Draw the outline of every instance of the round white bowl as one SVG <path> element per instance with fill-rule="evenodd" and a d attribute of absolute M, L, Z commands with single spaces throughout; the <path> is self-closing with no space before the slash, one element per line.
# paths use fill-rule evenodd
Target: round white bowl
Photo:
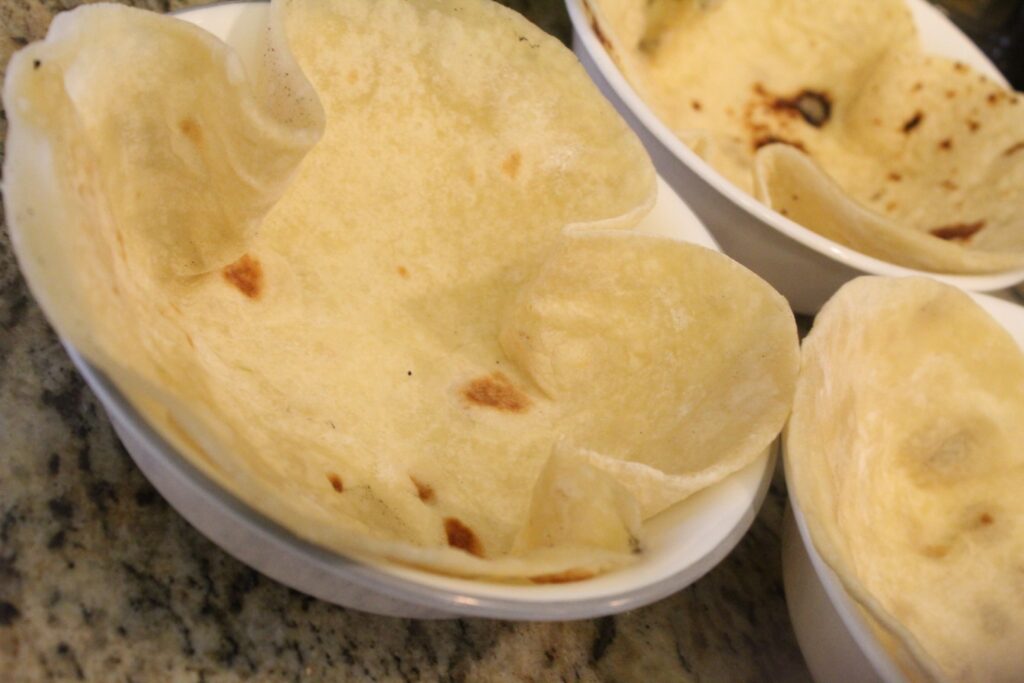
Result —
<path fill-rule="evenodd" d="M 691 150 L 647 106 L 624 77 L 594 32 L 592 15 L 584 0 L 565 0 L 573 28 L 573 49 L 590 76 L 642 140 L 661 176 L 683 197 L 707 226 L 725 252 L 760 275 L 787 297 L 796 312 L 814 314 L 844 282 L 863 274 L 895 276 L 926 275 L 967 290 L 984 292 L 1004 289 L 1024 281 L 1024 268 L 995 274 L 977 275 L 948 275 L 929 273 L 892 264 L 866 255 L 824 237 L 788 219 L 739 189 Z M 907 0 L 927 52 L 961 60 L 1006 86 L 1006 80 L 980 50 L 940 12 L 924 0 Z"/>
<path fill-rule="evenodd" d="M 746 468 L 662 513 L 646 523 L 643 558 L 632 566 L 584 581 L 557 585 L 517 585 L 454 578 L 395 564 L 347 558 L 308 543 L 227 493 L 168 444 L 144 419 L 105 376 L 69 347 L 70 357 L 100 401 L 122 441 L 141 470 L 168 502 L 198 530 L 238 559 L 282 583 L 313 596 L 348 607 L 386 615 L 425 618 L 472 616 L 528 620 L 561 620 L 593 617 L 633 609 L 670 595 L 698 579 L 727 555 L 751 525 L 765 496 L 776 459 L 774 446 Z M 178 15 L 245 49 L 255 31 L 266 24 L 267 3 L 233 3 L 186 11 Z M 718 250 L 702 223 L 660 178 L 656 205 L 640 226 L 641 231 L 667 235 Z"/>
<path fill-rule="evenodd" d="M 782 535 L 783 575 L 787 605 L 799 645 L 814 679 L 819 683 L 831 683 L 837 681 L 854 681 L 865 683 L 901 683 L 906 680 L 893 659 L 878 641 L 836 574 L 821 557 L 813 545 L 799 500 L 790 488 L 790 508 L 787 512 Z M 1024 351 L 1024 307 L 982 294 L 972 294 L 973 298 L 1007 330 Z"/>

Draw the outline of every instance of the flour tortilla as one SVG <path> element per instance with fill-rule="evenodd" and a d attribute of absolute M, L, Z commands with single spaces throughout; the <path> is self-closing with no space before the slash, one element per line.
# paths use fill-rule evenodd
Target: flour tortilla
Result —
<path fill-rule="evenodd" d="M 1022 97 L 960 63 L 923 53 L 905 0 L 802 2 L 795 0 L 587 0 L 597 29 L 627 78 L 665 124 L 732 183 L 798 223 L 861 252 L 897 264 L 935 272 L 980 273 L 1024 267 L 1024 109 Z"/>
<path fill-rule="evenodd" d="M 716 481 L 768 446 L 785 419 L 796 374 L 793 316 L 769 286 L 718 254 L 655 239 L 579 241 L 576 230 L 628 230 L 652 207 L 655 173 L 640 143 L 592 85 L 570 52 L 513 12 L 488 1 L 304 0 L 272 5 L 280 40 L 266 49 L 295 63 L 317 99 L 296 96 L 293 86 L 262 88 L 256 68 L 237 69 L 229 48 L 175 89 L 149 75 L 149 63 L 174 64 L 215 40 L 175 20 L 111 6 L 85 7 L 61 18 L 62 28 L 15 59 L 4 90 L 12 127 L 5 176 L 8 216 L 25 272 L 58 329 L 106 372 L 174 445 L 231 493 L 309 541 L 359 558 L 393 560 L 451 574 L 543 582 L 579 580 L 633 561 L 643 546 L 642 518 L 693 491 L 672 481 L 674 475 Z M 706 313 L 708 297 L 731 295 L 736 313 L 720 326 L 709 318 L 694 325 L 705 337 L 684 343 L 716 354 L 727 348 L 762 393 L 749 393 L 744 414 L 724 441 L 684 437 L 668 412 L 681 401 L 679 378 L 646 394 L 647 368 L 631 384 L 618 363 L 604 370 L 637 398 L 637 414 L 663 413 L 658 441 L 635 435 L 640 462 L 624 439 L 590 438 L 582 428 L 622 407 L 603 395 L 586 402 L 549 395 L 498 338 L 543 280 L 577 244 L 598 245 L 580 257 L 602 271 L 615 270 L 619 251 L 659 273 L 659 280 L 621 276 L 637 300 L 647 292 Z M 151 137 L 173 148 L 167 164 L 135 174 L 106 138 L 78 125 L 65 90 L 83 55 L 89 55 L 97 84 L 110 83 L 110 100 L 92 105 L 101 130 L 117 121 L 166 121 Z M 87 169 L 122 169 L 148 207 L 157 212 L 180 179 L 204 177 L 181 202 L 186 221 L 140 226 L 118 195 Z M 172 267 L 179 237 L 197 254 L 221 233 L 200 227 L 207 202 L 233 204 L 265 212 L 255 231 L 244 221 L 214 256 Z M 644 311 L 609 299 L 606 313 L 670 349 L 684 330 L 651 327 Z M 203 140 L 225 151 L 222 159 L 193 158 L 178 148 L 190 138 L 176 123 L 202 112 Z M 246 101 L 281 127 L 238 126 L 237 103 L 208 98 L 205 88 Z M 706 372 L 708 410 L 729 409 L 728 373 Z M 279 140 L 296 153 L 271 166 L 248 166 L 245 145 L 277 155 Z M 104 46 L 128 36 L 142 47 L 133 59 L 104 61 Z M 610 339 L 603 359 L 630 353 L 625 339 Z M 135 108 L 125 109 L 112 96 L 120 90 L 140 93 Z M 566 290 L 553 295 L 579 298 L 595 311 L 593 296 Z M 247 193 L 263 187 L 275 189 L 251 205 Z M 621 480 L 615 465 L 644 469 Z M 712 443 L 721 450 L 690 451 L 685 445 Z M 702 277 L 699 286 L 685 282 L 684 271 Z M 754 339 L 744 328 L 767 332 Z"/>
<path fill-rule="evenodd" d="M 1024 482 L 1024 354 L 1007 332 L 963 292 L 927 279 L 860 278 L 843 287 L 823 308 L 804 343 L 801 374 L 785 440 L 787 482 L 801 506 L 816 548 L 869 616 L 876 629 L 914 680 L 1019 681 L 1024 637 L 1024 504 L 1020 495 Z"/>

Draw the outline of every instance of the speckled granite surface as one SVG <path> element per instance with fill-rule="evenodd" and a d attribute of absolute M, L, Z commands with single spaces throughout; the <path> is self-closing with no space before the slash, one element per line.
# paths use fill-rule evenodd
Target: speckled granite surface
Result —
<path fill-rule="evenodd" d="M 376 681 L 809 681 L 794 639 L 782 596 L 779 534 L 784 496 L 773 489 L 756 524 L 732 555 L 693 587 L 652 606 L 612 618 L 572 623 L 532 624 L 471 620 L 419 622 L 371 616 L 339 608 L 289 590 L 236 562 L 188 526 L 145 481 L 117 440 L 99 406 L 75 372 L 26 289 L 13 259 L 6 230 L 0 231 L 0 681 L 269 681 L 371 680 Z M 0 0 L 0 64 L 23 43 L 42 37 L 54 12 L 79 4 L 73 0 Z M 554 34 L 566 39 L 569 24 L 559 0 L 520 0 L 511 4 Z M 165 11 L 192 3 L 136 0 L 137 5 Z"/>

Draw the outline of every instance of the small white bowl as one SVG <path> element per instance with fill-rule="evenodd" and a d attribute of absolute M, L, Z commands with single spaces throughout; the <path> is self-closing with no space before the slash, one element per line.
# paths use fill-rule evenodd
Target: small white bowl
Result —
<path fill-rule="evenodd" d="M 860 683 L 902 683 L 906 680 L 890 654 L 883 648 L 835 573 L 819 555 L 811 540 L 800 502 L 790 488 L 790 508 L 787 512 L 782 535 L 783 577 L 787 605 L 798 643 L 814 679 L 819 683 L 831 683 L 835 681 L 856 681 Z M 1011 334 L 1019 346 L 1024 350 L 1024 307 L 982 294 L 972 294 L 973 298 Z"/>
<path fill-rule="evenodd" d="M 167 443 L 144 419 L 105 376 L 69 347 L 67 352 L 100 401 L 131 457 L 168 502 L 198 530 L 238 559 L 273 578 L 300 591 L 340 605 L 386 615 L 425 618 L 472 616 L 526 620 L 562 620 L 594 617 L 636 608 L 670 595 L 700 578 L 728 554 L 752 523 L 765 496 L 776 460 L 774 445 L 748 467 L 662 513 L 645 524 L 645 553 L 637 564 L 584 581 L 557 585 L 516 585 L 454 578 L 391 563 L 356 561 L 308 543 L 227 493 Z M 199 25 L 235 45 L 245 45 L 267 20 L 267 3 L 234 3 L 181 12 L 176 16 Z M 719 249 L 701 223 L 664 181 L 659 180 L 656 206 L 639 227 L 643 231 L 665 235 Z"/>
<path fill-rule="evenodd" d="M 814 314 L 844 282 L 865 273 L 892 276 L 923 275 L 972 291 L 996 291 L 1024 281 L 1024 268 L 995 274 L 977 275 L 946 275 L 924 272 L 892 264 L 863 254 L 824 237 L 788 219 L 739 189 L 680 141 L 639 97 L 602 45 L 594 30 L 592 15 L 584 0 L 565 0 L 573 28 L 573 49 L 591 78 L 642 140 L 660 174 L 681 195 L 708 227 L 725 252 L 759 274 L 783 294 L 798 313 Z M 927 52 L 960 60 L 1006 86 L 1006 80 L 980 50 L 940 12 L 924 0 L 907 0 Z"/>

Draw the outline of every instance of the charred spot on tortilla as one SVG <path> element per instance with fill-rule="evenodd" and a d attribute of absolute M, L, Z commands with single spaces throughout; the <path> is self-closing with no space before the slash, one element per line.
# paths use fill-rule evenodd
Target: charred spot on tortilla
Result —
<path fill-rule="evenodd" d="M 920 125 L 924 118 L 924 114 L 920 111 L 918 111 L 902 125 L 902 131 L 905 133 L 910 133 Z"/>
<path fill-rule="evenodd" d="M 435 499 L 435 493 L 433 487 L 416 479 L 410 475 L 410 479 L 415 487 L 418 498 L 425 503 L 433 502 Z"/>
<path fill-rule="evenodd" d="M 953 145 L 952 138 L 945 138 L 938 143 L 938 148 L 944 151 L 947 151 L 951 149 Z"/>
<path fill-rule="evenodd" d="M 263 282 L 263 272 L 261 263 L 249 254 L 245 254 L 235 262 L 224 267 L 222 273 L 225 280 L 234 286 L 249 299 L 257 299 L 261 294 Z"/>
<path fill-rule="evenodd" d="M 972 223 L 961 223 L 938 227 L 930 230 L 929 233 L 941 239 L 948 240 L 961 240 L 966 241 L 985 227 L 986 221 L 980 220 Z"/>
<path fill-rule="evenodd" d="M 333 472 L 329 472 L 326 476 L 333 489 L 338 493 L 342 493 L 344 489 L 343 481 L 339 475 Z"/>
<path fill-rule="evenodd" d="M 521 413 L 529 409 L 531 402 L 528 396 L 512 384 L 508 378 L 502 372 L 496 372 L 489 375 L 472 380 L 462 388 L 462 395 L 471 405 L 490 408 L 506 412 Z"/>
<path fill-rule="evenodd" d="M 444 518 L 444 525 L 447 541 L 449 546 L 460 549 L 473 555 L 479 557 L 484 557 L 484 552 L 482 544 L 474 532 L 466 525 L 456 518 L 452 517 Z"/>
<path fill-rule="evenodd" d="M 201 146 L 203 141 L 203 136 L 201 127 L 194 119 L 189 117 L 182 120 L 179 124 L 179 129 L 191 142 L 197 146 Z"/>
<path fill-rule="evenodd" d="M 790 111 L 800 115 L 806 123 L 816 128 L 821 128 L 831 119 L 832 103 L 830 96 L 825 92 L 806 89 L 789 98 L 777 97 L 771 104 L 771 108 L 777 111 Z"/>

